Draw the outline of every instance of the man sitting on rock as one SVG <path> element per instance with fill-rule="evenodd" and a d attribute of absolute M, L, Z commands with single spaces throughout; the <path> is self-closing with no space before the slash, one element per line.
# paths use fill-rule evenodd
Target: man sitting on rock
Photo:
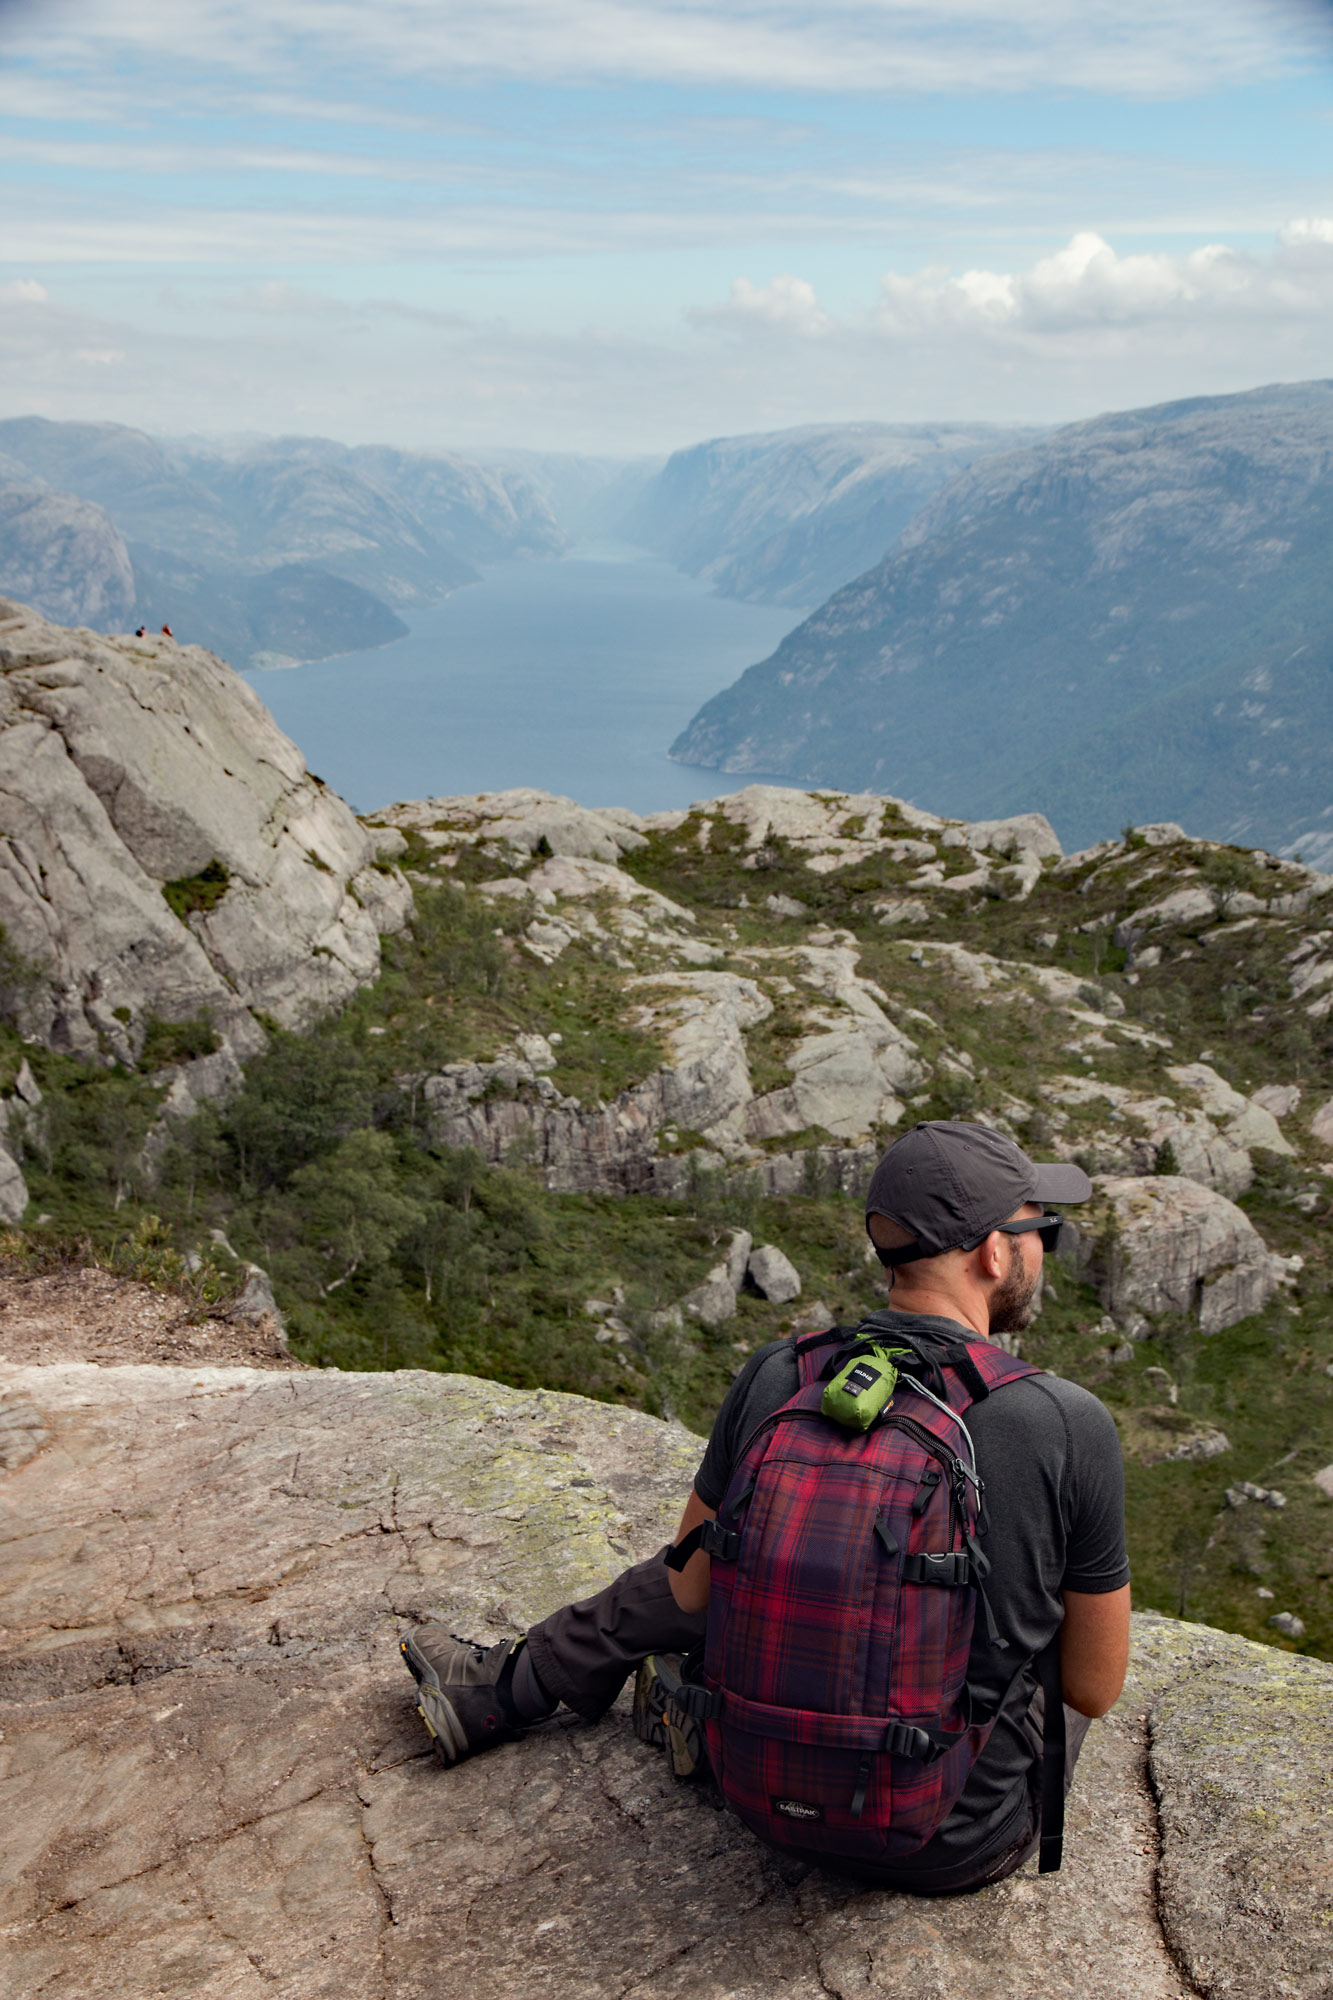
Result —
<path fill-rule="evenodd" d="M 1065 1784 L 1091 1719 L 1104 1714 L 1120 1695 L 1128 1660 L 1130 1596 L 1123 1513 L 1123 1468 L 1114 1420 L 1091 1393 L 1056 1376 L 1035 1372 L 999 1384 L 965 1411 L 986 1506 L 978 1534 L 989 1614 L 976 1616 L 965 1675 L 974 1716 L 996 1711 L 993 1727 L 954 1804 L 925 1844 L 872 1871 L 880 1885 L 929 1894 L 956 1893 L 1005 1878 L 1034 1851 L 1040 1831 L 1044 1702 L 1035 1663 L 1044 1656 L 1058 1673 L 1065 1706 Z M 874 1170 L 866 1202 L 868 1234 L 892 1275 L 892 1310 L 875 1317 L 883 1338 L 974 1344 L 1026 1327 L 1042 1271 L 1045 1237 L 1059 1232 L 1043 1218 L 1043 1204 L 1087 1200 L 1091 1183 L 1076 1165 L 1034 1165 L 1013 1143 L 984 1127 L 943 1121 L 920 1124 L 897 1141 Z M 603 1715 L 637 1666 L 635 1725 L 647 1740 L 661 1741 L 663 1700 L 651 1671 L 658 1656 L 695 1649 L 705 1637 L 711 1557 L 697 1550 L 679 1571 L 666 1567 L 666 1552 L 631 1567 L 595 1597 L 557 1611 L 520 1638 L 485 1648 L 458 1640 L 438 1625 L 419 1628 L 402 1641 L 403 1657 L 418 1683 L 421 1714 L 447 1764 L 513 1737 L 563 1703 L 591 1721 Z M 719 1411 L 678 1531 L 677 1547 L 716 1516 L 749 1439 L 798 1392 L 797 1343 L 789 1338 L 763 1346 L 742 1367 Z"/>

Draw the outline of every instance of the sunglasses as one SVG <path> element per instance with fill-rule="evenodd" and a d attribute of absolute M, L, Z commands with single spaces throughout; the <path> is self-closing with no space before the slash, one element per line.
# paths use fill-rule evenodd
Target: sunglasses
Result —
<path fill-rule="evenodd" d="M 1064 1217 L 1057 1214 L 1048 1214 L 1040 1217 L 1027 1218 L 998 1225 L 999 1233 L 1012 1236 L 1035 1231 L 1039 1234 L 1044 1252 L 1053 1255 L 1058 1249 L 1064 1224 Z"/>

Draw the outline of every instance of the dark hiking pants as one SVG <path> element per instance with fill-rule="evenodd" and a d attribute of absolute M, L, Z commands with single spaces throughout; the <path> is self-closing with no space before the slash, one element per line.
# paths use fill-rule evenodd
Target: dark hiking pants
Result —
<path fill-rule="evenodd" d="M 681 1612 L 671 1593 L 668 1573 L 660 1554 L 631 1567 L 595 1596 L 561 1608 L 528 1631 L 529 1656 L 546 1691 L 586 1719 L 594 1722 L 606 1712 L 639 1662 L 651 1652 L 686 1652 L 703 1641 L 707 1614 Z M 860 1879 L 922 1895 L 963 1893 L 1001 1880 L 1016 1871 L 1035 1849 L 1039 1835 L 1039 1784 L 1043 1705 L 1039 1687 L 1025 1719 L 1035 1758 L 1027 1808 L 1018 1814 L 1016 1830 L 996 1848 L 989 1840 L 985 1859 L 932 1869 L 925 1854 L 922 1867 L 855 1871 Z M 1066 1705 L 1066 1792 L 1090 1720 Z"/>

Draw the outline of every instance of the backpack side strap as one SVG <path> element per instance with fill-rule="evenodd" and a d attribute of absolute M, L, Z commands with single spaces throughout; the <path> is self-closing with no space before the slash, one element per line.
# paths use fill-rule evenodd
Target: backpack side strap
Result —
<path fill-rule="evenodd" d="M 1044 1697 L 1044 1719 L 1041 1782 L 1041 1828 L 1039 1873 L 1055 1872 L 1061 1867 L 1065 1804 L 1066 1736 L 1059 1647 L 1059 1630 L 1036 1658 L 1038 1678 Z"/>
<path fill-rule="evenodd" d="M 734 1562 L 739 1554 L 740 1538 L 738 1530 L 723 1527 L 717 1520 L 710 1518 L 699 1524 L 676 1545 L 665 1552 L 663 1558 L 665 1565 L 675 1572 L 683 1571 L 690 1559 L 701 1550 L 712 1558 Z"/>

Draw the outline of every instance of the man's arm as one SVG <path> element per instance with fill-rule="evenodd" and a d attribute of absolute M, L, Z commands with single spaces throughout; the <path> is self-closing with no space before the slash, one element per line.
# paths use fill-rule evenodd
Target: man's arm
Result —
<path fill-rule="evenodd" d="M 700 1549 L 689 1560 L 682 1571 L 668 1570 L 668 1578 L 673 1597 L 679 1609 L 692 1613 L 702 1611 L 708 1603 L 710 1576 L 710 1558 Z M 696 1527 L 705 1521 L 716 1517 L 716 1509 L 703 1502 L 696 1491 L 692 1491 L 672 1546 L 676 1546 Z"/>
<path fill-rule="evenodd" d="M 1099 1594 L 1065 1590 L 1062 1594 L 1065 1614 L 1060 1633 L 1060 1655 L 1064 1700 L 1070 1707 L 1091 1718 L 1101 1717 L 1114 1705 L 1123 1687 L 1129 1659 L 1131 1590 L 1128 1584 L 1117 1590 Z"/>

